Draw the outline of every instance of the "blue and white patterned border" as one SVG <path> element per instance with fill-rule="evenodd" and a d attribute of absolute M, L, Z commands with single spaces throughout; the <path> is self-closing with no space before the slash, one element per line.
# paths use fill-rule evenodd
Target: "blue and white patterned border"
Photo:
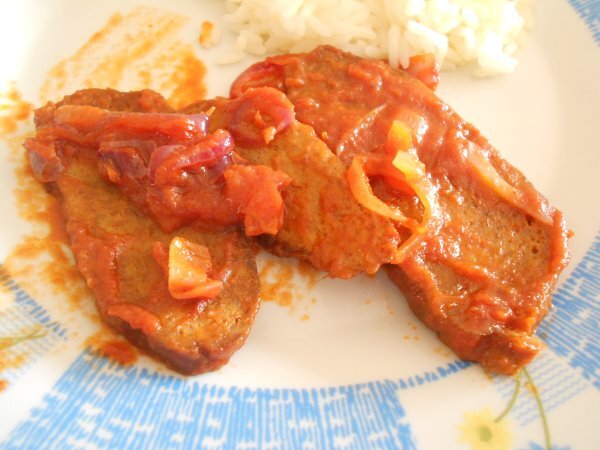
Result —
<path fill-rule="evenodd" d="M 16 346 L 3 350 L 6 360 L 15 360 L 21 355 L 26 355 L 21 366 L 9 367 L 2 371 L 1 377 L 9 382 L 8 387 L 25 373 L 28 367 L 54 347 L 59 341 L 67 339 L 67 331 L 60 322 L 53 320 L 47 311 L 12 279 L 0 263 L 0 283 L 14 295 L 14 301 L 7 307 L 0 311 L 0 337 L 7 336 L 19 336 L 34 330 L 39 330 L 43 337 L 25 341 Z"/>
<path fill-rule="evenodd" d="M 431 372 L 396 381 L 389 380 L 320 389 L 255 389 L 235 387 L 226 388 L 154 373 L 135 367 L 122 367 L 97 356 L 88 350 L 81 354 L 26 420 L 19 424 L 0 448 L 5 449 L 38 449 L 53 441 L 53 448 L 158 448 L 391 448 L 416 449 L 415 440 L 404 410 L 398 399 L 398 391 L 440 379 L 466 368 L 469 364 L 458 361 Z M 550 349 L 529 367 L 550 410 L 592 385 L 600 389 L 600 233 L 589 251 L 554 297 L 555 308 L 539 328 Z M 57 341 L 66 337 L 66 330 L 49 316 L 47 311 L 10 279 L 0 266 L 0 282 L 15 293 L 15 303 L 0 313 L 0 336 L 29 326 L 42 325 L 48 334 L 46 338 L 28 343 L 28 365 L 49 350 Z M 600 45 L 600 0 L 568 0 L 592 32 L 595 43 Z M 536 414 L 531 403 L 519 401 L 514 408 L 515 419 L 523 425 L 532 421 Z M 508 378 L 495 378 L 498 389 L 505 398 L 511 395 L 514 383 Z M 28 366 L 24 366 L 6 375 L 15 380 Z M 564 370 L 565 363 L 574 368 L 580 377 Z"/>
<path fill-rule="evenodd" d="M 571 5 L 583 20 L 592 33 L 595 42 L 600 46 L 600 0 L 568 0 Z"/>
<path fill-rule="evenodd" d="M 591 247 L 569 277 L 559 288 L 553 298 L 553 309 L 539 326 L 538 333 L 548 346 L 528 367 L 547 412 L 552 410 L 579 394 L 592 385 L 600 390 L 600 231 L 596 236 Z M 525 425 L 538 418 L 537 405 L 525 399 L 519 399 L 513 409 L 514 416 L 521 425 Z M 511 378 L 495 377 L 494 379 L 500 393 L 506 399 L 510 398 L 514 390 L 514 382 Z"/>
<path fill-rule="evenodd" d="M 395 381 L 389 380 L 317 389 L 257 389 L 238 387 L 223 387 L 205 384 L 199 379 L 186 379 L 154 373 L 139 367 L 124 367 L 97 356 L 88 350 L 78 357 L 38 407 L 34 408 L 29 417 L 17 427 L 2 445 L 3 449 L 37 449 L 46 442 L 64 443 L 63 448 L 72 448 L 78 441 L 100 448 L 260 448 L 386 448 L 415 449 L 416 445 L 404 410 L 398 398 L 398 392 L 447 377 L 469 367 L 469 363 L 456 361 L 430 372 Z"/>
<path fill-rule="evenodd" d="M 562 284 L 553 297 L 553 309 L 540 325 L 538 333 L 543 337 L 549 348 L 562 357 L 568 360 L 569 364 L 587 380 L 593 383 L 600 390 L 600 232 L 596 237 L 590 249 L 574 270 L 566 282 Z"/>
<path fill-rule="evenodd" d="M 52 391 L 24 422 L 19 425 L 1 447 L 5 449 L 41 449 L 45 442 L 61 443 L 55 448 L 74 448 L 80 443 L 97 448 L 157 449 L 178 448 L 388 448 L 411 449 L 416 448 L 405 413 L 396 396 L 399 384 L 391 382 L 366 383 L 353 386 L 316 389 L 256 389 L 207 385 L 196 379 L 185 379 L 151 373 L 145 369 L 116 365 L 85 351 L 61 378 Z"/>
<path fill-rule="evenodd" d="M 425 373 L 394 381 L 390 380 L 320 389 L 257 389 L 208 385 L 197 379 L 188 380 L 154 373 L 135 367 L 121 367 L 87 351 L 78 357 L 30 416 L 15 429 L 1 448 L 39 448 L 47 440 L 64 444 L 63 448 L 70 448 L 84 442 L 103 448 L 216 448 L 227 447 L 322 448 L 326 447 L 361 448 L 369 447 L 414 449 L 415 443 L 405 411 L 398 398 L 398 392 L 442 379 L 469 367 L 469 363 L 458 361 Z M 600 296 L 600 232 L 590 249 L 555 295 L 555 307 L 539 330 L 549 348 L 529 367 L 549 411 L 593 385 L 599 388 Z M 64 338 L 64 329 L 53 321 L 38 304 L 6 277 L 2 282 L 15 291 L 16 307 Z M 520 398 L 513 411 L 515 419 L 523 426 L 537 418 L 536 406 Z M 496 384 L 503 397 L 511 396 L 514 383 L 510 378 L 496 377 Z M 568 364 L 576 371 L 564 370 Z"/>

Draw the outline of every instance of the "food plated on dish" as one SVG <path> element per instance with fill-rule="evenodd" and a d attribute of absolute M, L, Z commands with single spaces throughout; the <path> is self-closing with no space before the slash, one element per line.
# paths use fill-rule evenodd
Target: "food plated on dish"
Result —
<path fill-rule="evenodd" d="M 106 90 L 83 90 L 36 111 L 37 135 L 24 143 L 36 178 L 56 189 L 79 268 L 93 292 L 102 318 L 134 343 L 181 373 L 200 373 L 220 367 L 243 342 L 258 308 L 258 278 L 248 238 L 256 236 L 274 254 L 301 258 L 332 277 L 350 278 L 362 272 L 374 273 L 382 264 L 407 298 L 414 313 L 462 359 L 479 362 L 490 371 L 512 375 L 533 358 L 541 346 L 533 333 L 549 308 L 551 291 L 568 260 L 567 230 L 563 216 L 469 124 L 433 93 L 438 79 L 437 63 L 427 55 L 412 58 L 406 70 L 392 68 L 386 62 L 354 56 L 324 45 L 308 53 L 277 56 L 251 66 L 232 84 L 231 97 L 200 101 L 175 112 L 160 95 L 149 91 L 128 93 Z M 99 200 L 103 208 L 92 207 Z"/>
<path fill-rule="evenodd" d="M 326 15 L 330 2 L 254 2 L 235 0 L 235 5 L 259 5 L 238 16 L 222 2 L 179 0 L 170 4 L 147 0 L 141 5 L 110 0 L 89 6 L 70 0 L 41 5 L 28 0 L 3 5 L 9 27 L 0 27 L 7 49 L 0 79 L 12 80 L 10 94 L 0 99 L 2 234 L 0 245 L 0 448 L 42 448 L 50 444 L 104 448 L 159 447 L 188 448 L 475 448 L 487 444 L 499 449 L 582 448 L 596 440 L 593 419 L 598 397 L 595 352 L 598 292 L 599 210 L 592 207 L 597 186 L 596 92 L 593 36 L 571 1 L 536 2 L 534 27 L 523 42 L 506 29 L 507 44 L 518 43 L 518 67 L 510 74 L 480 78 L 477 57 L 487 31 L 495 31 L 482 10 L 474 12 L 480 23 L 472 49 L 466 31 L 443 28 L 468 26 L 474 15 L 444 6 L 471 8 L 473 1 L 343 2 L 355 6 Z M 549 239 L 547 231 L 561 229 L 520 201 L 521 191 L 536 199 L 541 192 L 575 234 L 567 241 L 572 259 L 549 296 L 542 293 L 553 277 L 547 246 L 565 239 Z M 455 51 L 474 58 L 458 71 L 442 70 L 438 85 L 432 61 L 448 69 Z M 22 143 L 38 134 L 42 141 L 32 167 Z M 380 16 L 384 8 L 401 9 L 410 3 L 412 17 Z M 512 164 L 524 173 L 535 191 L 510 176 Z M 369 85 L 365 72 L 382 78 L 379 90 Z M 271 27 L 263 33 L 257 22 L 268 13 Z M 386 45 L 398 30 L 402 45 L 394 49 Z M 537 255 L 527 239 L 539 230 Z M 41 148 L 56 140 L 56 158 Z M 230 127 L 233 115 L 252 127 Z M 267 51 L 258 56 L 256 33 Z M 34 166 L 48 181 L 40 183 L 34 176 Z M 382 4 L 367 19 L 364 10 Z M 452 149 L 470 143 L 467 153 Z M 486 9 L 506 2 L 485 2 Z"/>

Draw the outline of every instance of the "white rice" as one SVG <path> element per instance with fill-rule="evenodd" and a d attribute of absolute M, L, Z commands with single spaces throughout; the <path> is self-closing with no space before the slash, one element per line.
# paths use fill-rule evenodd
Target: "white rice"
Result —
<path fill-rule="evenodd" d="M 443 68 L 450 69 L 470 63 L 475 69 L 474 73 L 481 76 L 512 72 L 518 63 L 514 56 L 521 34 L 531 23 L 530 11 L 532 0 L 226 0 L 227 15 L 224 20 L 237 35 L 234 50 L 222 55 L 219 62 L 224 63 L 240 62 L 248 53 L 257 56 L 270 54 L 309 51 L 319 44 L 330 44 L 362 56 L 388 59 L 392 65 L 406 67 L 411 56 L 423 53 L 433 53 Z"/>

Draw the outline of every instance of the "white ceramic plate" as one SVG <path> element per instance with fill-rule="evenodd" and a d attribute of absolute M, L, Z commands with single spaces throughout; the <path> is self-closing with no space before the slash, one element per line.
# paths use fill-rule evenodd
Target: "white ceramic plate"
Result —
<path fill-rule="evenodd" d="M 73 309 L 61 294 L 32 279 L 34 272 L 15 279 L 2 272 L 0 280 L 7 288 L 0 292 L 0 338 L 37 329 L 44 336 L 3 349 L 3 357 L 19 361 L 0 369 L 0 379 L 8 383 L 0 393 L 0 449 L 78 448 L 303 448 L 540 449 L 547 445 L 538 399 L 545 410 L 552 449 L 598 449 L 600 406 L 600 250 L 599 153 L 600 5 L 594 0 L 538 0 L 535 29 L 518 55 L 521 62 L 514 75 L 477 80 L 464 73 L 444 73 L 438 94 L 467 119 L 475 123 L 508 160 L 521 169 L 556 206 L 563 210 L 575 235 L 571 242 L 573 260 L 563 275 L 554 298 L 555 307 L 539 329 L 547 346 L 528 368 L 536 388 L 523 377 L 512 409 L 501 421 L 494 421 L 514 395 L 517 379 L 487 375 L 477 366 L 461 362 L 412 316 L 399 292 L 384 276 L 360 277 L 351 281 L 321 280 L 314 285 L 298 274 L 286 288 L 294 298 L 288 307 L 265 301 L 247 343 L 221 371 L 186 379 L 143 357 L 129 368 L 112 363 L 86 350 L 85 339 L 97 329 L 90 298 Z M 119 10 L 126 15 L 138 2 L 55 1 L 0 2 L 0 82 L 13 79 L 26 100 L 38 105 L 49 96 L 60 95 L 60 85 L 40 91 L 48 72 L 59 61 L 70 57 Z M 16 244 L 39 229 L 19 218 L 15 195 L 15 139 L 33 126 L 29 123 L 0 142 L 0 262 L 6 259 Z M 142 1 L 191 18 L 177 38 L 193 43 L 203 20 L 220 22 L 223 11 L 220 1 Z M 217 66 L 214 58 L 227 49 L 232 37 L 224 34 L 221 46 L 196 52 L 207 67 L 208 96 L 227 93 L 229 83 L 251 60 L 228 67 Z M 120 89 L 140 87 L 139 72 L 125 72 L 115 82 Z M 61 88 L 68 94 L 88 69 L 71 66 L 81 77 Z"/>

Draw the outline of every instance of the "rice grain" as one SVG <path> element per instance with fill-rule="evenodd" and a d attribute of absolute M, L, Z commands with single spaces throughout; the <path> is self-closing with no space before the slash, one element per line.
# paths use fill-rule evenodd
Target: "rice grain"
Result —
<path fill-rule="evenodd" d="M 226 0 L 225 22 L 238 36 L 233 51 L 222 56 L 219 60 L 222 64 L 238 62 L 248 53 L 258 56 L 275 53 L 308 51 L 320 44 L 329 44 L 362 56 L 387 59 L 394 66 L 407 67 L 410 56 L 426 52 L 434 54 L 438 63 L 447 69 L 471 63 L 477 76 L 512 72 L 518 63 L 514 56 L 524 30 L 531 25 L 531 0 Z"/>

